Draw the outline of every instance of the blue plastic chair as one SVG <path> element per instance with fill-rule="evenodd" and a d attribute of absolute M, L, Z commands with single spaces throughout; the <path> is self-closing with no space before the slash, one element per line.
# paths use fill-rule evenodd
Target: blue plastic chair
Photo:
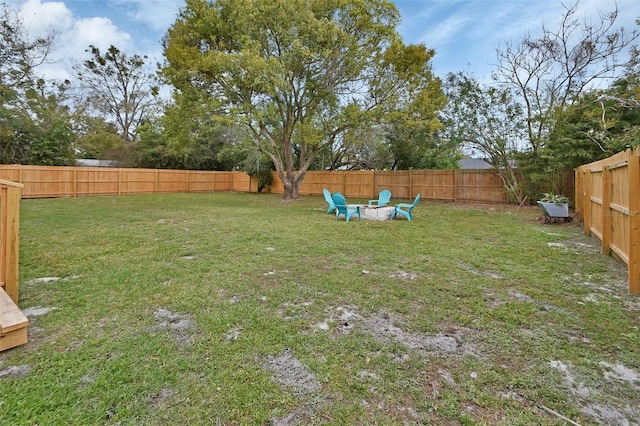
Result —
<path fill-rule="evenodd" d="M 323 189 L 323 193 L 325 200 L 328 204 L 328 208 L 326 213 L 330 213 L 336 210 L 335 204 L 334 203 L 332 199 L 331 193 L 327 189 Z"/>
<path fill-rule="evenodd" d="M 361 221 L 360 206 L 347 206 L 345 197 L 339 193 L 333 193 L 332 197 L 336 210 L 336 220 L 338 220 L 339 216 L 344 215 L 346 219 L 346 222 L 349 222 L 351 216 L 357 213 L 359 221 L 360 219 Z"/>
<path fill-rule="evenodd" d="M 397 214 L 404 216 L 410 221 L 412 220 L 412 212 L 413 208 L 417 205 L 420 199 L 420 194 L 418 194 L 412 204 L 406 203 L 400 203 L 396 205 L 392 214 L 391 219 L 395 218 Z"/>
<path fill-rule="evenodd" d="M 388 190 L 384 190 L 379 193 L 379 198 L 376 200 L 370 200 L 368 201 L 368 205 L 374 205 L 381 206 L 379 207 L 386 206 L 390 201 L 392 193 Z"/>

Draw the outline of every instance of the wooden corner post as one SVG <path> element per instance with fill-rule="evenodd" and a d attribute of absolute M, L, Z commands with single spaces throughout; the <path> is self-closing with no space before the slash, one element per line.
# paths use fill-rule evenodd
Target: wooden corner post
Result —
<path fill-rule="evenodd" d="M 628 271 L 628 292 L 632 295 L 640 295 L 640 156 L 634 155 L 630 155 L 628 165 L 629 195 L 629 248 Z"/>
<path fill-rule="evenodd" d="M 8 181 L 0 180 L 0 194 L 2 230 L 1 231 L 1 251 L 0 267 L 2 275 L 1 280 L 4 285 L 4 289 L 14 303 L 18 304 L 18 275 L 19 253 L 19 213 L 22 190 L 22 184 Z"/>

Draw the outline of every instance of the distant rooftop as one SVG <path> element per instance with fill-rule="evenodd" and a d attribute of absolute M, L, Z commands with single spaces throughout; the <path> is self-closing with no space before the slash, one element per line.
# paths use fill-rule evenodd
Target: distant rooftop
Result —
<path fill-rule="evenodd" d="M 118 167 L 118 162 L 113 160 L 108 160 L 86 159 L 76 159 L 76 165 L 83 167 Z"/>
<path fill-rule="evenodd" d="M 482 170 L 491 169 L 495 168 L 485 159 L 479 158 L 464 158 L 459 160 L 458 164 L 460 169 L 473 170 Z M 510 160 L 511 166 L 515 168 L 517 167 L 515 160 Z"/>
<path fill-rule="evenodd" d="M 485 169 L 494 169 L 485 159 L 477 158 L 464 158 L 459 161 L 459 168 L 462 169 L 472 170 Z"/>

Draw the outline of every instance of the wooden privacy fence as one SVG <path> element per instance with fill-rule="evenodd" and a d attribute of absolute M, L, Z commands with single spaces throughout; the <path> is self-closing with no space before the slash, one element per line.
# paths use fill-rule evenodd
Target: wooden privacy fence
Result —
<path fill-rule="evenodd" d="M 71 197 L 93 195 L 112 195 L 185 192 L 257 192 L 257 180 L 240 171 L 196 171 L 89 167 L 42 166 L 0 165 L 0 179 L 23 183 L 22 198 Z M 382 189 L 389 189 L 395 198 L 412 199 L 420 192 L 423 199 L 492 203 L 509 203 L 500 178 L 494 170 L 412 170 L 408 171 L 308 171 L 300 188 L 300 195 L 321 195 L 324 188 L 343 193 L 346 197 L 375 199 Z M 273 183 L 264 191 L 283 194 L 284 187 L 276 172 L 273 172 Z"/>
<path fill-rule="evenodd" d="M 118 168 L 84 167 L 5 165 L 0 165 L 0 178 L 24 184 L 22 198 L 71 197 L 93 195 L 114 195 L 160 193 L 191 192 L 212 192 L 237 190 L 233 185 L 233 174 L 238 172 L 222 172 Z"/>
<path fill-rule="evenodd" d="M 606 159 L 580 166 L 575 171 L 575 210 L 584 225 L 584 234 L 594 236 L 600 240 L 603 254 L 613 254 L 628 265 L 628 294 L 640 295 L 640 148 L 619 153 Z"/>

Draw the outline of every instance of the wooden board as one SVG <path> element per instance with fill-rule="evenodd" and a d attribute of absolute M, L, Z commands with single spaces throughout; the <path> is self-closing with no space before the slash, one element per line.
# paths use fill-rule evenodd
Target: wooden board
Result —
<path fill-rule="evenodd" d="M 0 289 L 0 351 L 2 351 L 27 343 L 27 329 L 29 321 L 3 289 Z"/>

